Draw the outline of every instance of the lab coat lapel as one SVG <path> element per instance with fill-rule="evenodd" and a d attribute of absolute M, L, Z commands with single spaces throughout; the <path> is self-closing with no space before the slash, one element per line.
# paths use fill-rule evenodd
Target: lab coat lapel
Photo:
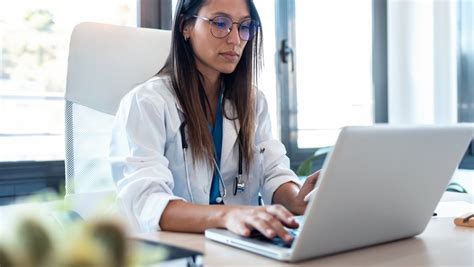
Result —
<path fill-rule="evenodd" d="M 237 116 L 234 106 L 230 100 L 226 100 L 224 108 L 225 112 L 223 115 L 223 136 L 221 156 L 221 162 L 225 162 L 230 154 L 235 143 L 237 141 L 238 133 L 240 129 L 240 124 L 238 119 L 230 120 L 226 117 L 232 118 L 236 118 Z M 175 98 L 175 104 L 177 109 L 183 114 L 180 115 L 184 118 L 184 111 L 179 103 Z"/>
<path fill-rule="evenodd" d="M 228 100 L 227 100 L 224 107 L 225 113 L 223 117 L 223 139 L 221 157 L 221 168 L 224 168 L 226 160 L 228 159 L 230 153 L 231 153 L 234 146 L 237 141 L 238 135 L 240 128 L 240 124 L 238 119 L 233 120 L 229 120 L 226 115 L 230 118 L 235 118 L 237 115 L 234 108 L 233 104 Z"/>

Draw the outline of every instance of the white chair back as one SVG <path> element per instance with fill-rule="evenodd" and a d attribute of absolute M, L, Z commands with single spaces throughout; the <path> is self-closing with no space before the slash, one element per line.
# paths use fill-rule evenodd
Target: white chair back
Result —
<path fill-rule="evenodd" d="M 157 73 L 164 64 L 169 52 L 171 37 L 170 31 L 118 26 L 87 22 L 77 25 L 74 29 L 71 37 L 68 64 L 66 91 L 65 95 L 66 105 L 66 125 L 65 129 L 66 143 L 66 196 L 91 192 L 102 192 L 106 195 L 115 190 L 108 158 L 108 153 L 111 136 L 112 123 L 119 104 L 122 97 L 135 86 L 147 80 Z"/>

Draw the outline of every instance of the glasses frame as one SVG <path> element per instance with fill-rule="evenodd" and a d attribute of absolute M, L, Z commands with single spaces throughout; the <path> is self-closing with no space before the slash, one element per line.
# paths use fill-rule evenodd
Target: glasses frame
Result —
<path fill-rule="evenodd" d="M 232 21 L 232 19 L 227 16 L 223 15 L 219 15 L 211 19 L 207 17 L 195 15 L 192 17 L 208 21 L 211 26 L 210 31 L 212 35 L 216 38 L 221 39 L 228 37 L 234 28 L 233 25 L 237 25 L 238 35 L 239 33 L 239 38 L 244 41 L 248 41 L 252 40 L 259 27 L 258 22 L 250 18 L 246 19 L 242 20 L 244 21 L 236 22 Z M 229 20 L 233 24 L 231 24 L 230 28 L 227 29 L 227 34 L 224 36 L 216 36 L 212 29 L 216 24 L 215 20 L 218 18 L 222 18 L 221 17 L 229 19 Z M 255 25 L 255 30 L 251 36 L 248 39 L 242 38 L 240 28 L 243 23 L 247 22 L 251 20 L 251 24 Z"/>

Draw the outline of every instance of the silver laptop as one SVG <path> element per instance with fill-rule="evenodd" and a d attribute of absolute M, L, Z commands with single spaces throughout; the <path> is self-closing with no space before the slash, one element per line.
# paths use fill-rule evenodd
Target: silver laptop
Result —
<path fill-rule="evenodd" d="M 205 231 L 205 236 L 210 239 L 276 259 L 286 261 L 297 261 L 415 236 L 423 232 L 431 217 L 435 208 L 465 152 L 473 136 L 473 128 L 465 126 L 383 126 L 351 127 L 343 128 L 333 149 L 324 163 L 319 181 L 319 189 L 310 199 L 295 238 L 290 246 L 280 246 L 278 240 L 268 240 L 263 237 L 252 238 L 242 237 L 223 229 L 209 229 Z"/>

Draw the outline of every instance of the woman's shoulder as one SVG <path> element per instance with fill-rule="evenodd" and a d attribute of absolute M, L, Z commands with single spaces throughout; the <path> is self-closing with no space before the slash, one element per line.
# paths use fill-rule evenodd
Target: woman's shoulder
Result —
<path fill-rule="evenodd" d="M 256 96 L 257 102 L 259 102 L 266 101 L 266 98 L 264 92 L 259 89 L 256 86 L 255 90 L 256 92 Z"/>
<path fill-rule="evenodd" d="M 155 76 L 138 85 L 132 89 L 130 93 L 135 95 L 152 98 L 160 97 L 165 99 L 174 98 L 174 94 L 172 93 L 172 89 L 171 82 L 169 77 L 163 76 Z"/>
<path fill-rule="evenodd" d="M 255 100 L 257 113 L 258 114 L 267 109 L 267 101 L 264 92 L 255 87 L 256 95 L 256 102 Z"/>
<path fill-rule="evenodd" d="M 168 103 L 175 102 L 175 97 L 173 92 L 171 88 L 171 82 L 169 77 L 163 76 L 155 76 L 136 86 L 129 92 L 124 96 L 124 100 L 133 100 L 141 102 L 143 101 L 150 102 L 157 104 L 162 103 Z"/>

